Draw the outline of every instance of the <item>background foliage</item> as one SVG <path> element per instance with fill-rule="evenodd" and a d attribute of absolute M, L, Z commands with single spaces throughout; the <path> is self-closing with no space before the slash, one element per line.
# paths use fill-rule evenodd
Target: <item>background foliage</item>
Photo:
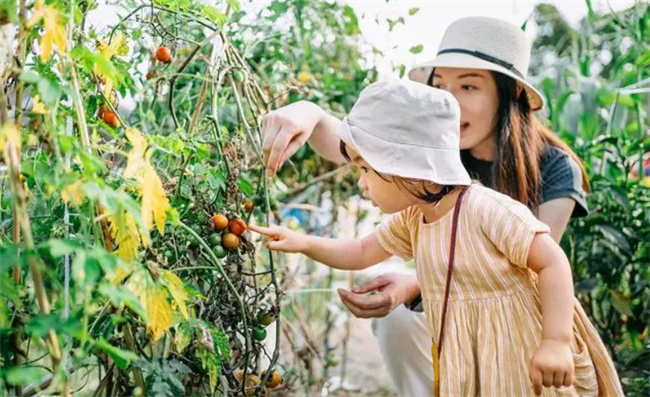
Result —
<path fill-rule="evenodd" d="M 223 233 L 214 231 L 209 220 L 216 212 L 247 221 L 298 223 L 309 232 L 330 235 L 346 232 L 336 228 L 340 211 L 354 209 L 348 199 L 357 193 L 354 175 L 319 158 L 307 146 L 295 154 L 276 180 L 265 179 L 259 156 L 259 120 L 267 110 L 305 98 L 342 118 L 364 86 L 378 78 L 372 62 L 382 54 L 364 44 L 353 8 L 336 1 L 275 0 L 255 13 L 233 0 L 215 2 L 216 6 L 185 0 L 119 1 L 121 23 L 99 32 L 87 25 L 87 15 L 98 6 L 94 1 L 17 1 L 0 4 L 0 119 L 0 395 L 33 395 L 40 389 L 74 395 L 148 395 L 265 394 L 322 387 L 330 381 L 333 367 L 345 369 L 349 331 L 341 338 L 332 336 L 339 311 L 335 295 L 327 293 L 285 297 L 282 291 L 294 286 L 329 291 L 337 274 L 318 274 L 312 262 L 296 271 L 282 256 L 271 258 L 244 233 L 236 250 L 223 249 Z M 592 13 L 574 30 L 551 5 L 539 5 L 532 19 L 539 27 L 530 70 L 548 100 L 547 122 L 580 154 L 591 178 L 590 217 L 572 221 L 562 243 L 574 269 L 576 291 L 615 359 L 628 396 L 650 394 L 650 202 L 648 167 L 650 108 L 650 6 L 640 2 L 626 11 L 601 15 Z M 262 370 L 281 368 L 282 384 L 271 387 Z M 153 59 L 160 45 L 169 47 L 173 60 L 168 64 Z M 119 110 L 114 120 L 97 114 Z M 408 15 L 387 24 L 408 23 Z M 313 208 L 330 208 L 325 217 Z M 367 215 L 356 208 L 358 222 Z"/>

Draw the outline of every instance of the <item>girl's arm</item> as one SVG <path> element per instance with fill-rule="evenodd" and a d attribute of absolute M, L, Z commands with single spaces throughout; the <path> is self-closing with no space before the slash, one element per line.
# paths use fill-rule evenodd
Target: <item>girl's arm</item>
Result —
<path fill-rule="evenodd" d="M 310 236 L 294 232 L 284 227 L 277 226 L 265 227 L 250 225 L 250 229 L 267 237 L 267 248 L 287 252 L 299 252 L 304 254 L 316 261 L 331 267 L 343 270 L 361 270 L 390 258 L 391 254 L 380 245 L 375 232 L 362 239 L 334 239 Z"/>
<path fill-rule="evenodd" d="M 551 387 L 570 386 L 572 382 L 574 367 L 570 345 L 572 337 L 574 305 L 574 297 L 572 277 L 569 263 L 563 251 L 548 233 L 539 233 L 535 235 L 529 249 L 527 263 L 528 267 L 539 274 L 539 282 L 542 317 L 542 341 L 539 348 L 531 360 L 530 377 L 536 394 L 541 394 L 542 386 Z"/>

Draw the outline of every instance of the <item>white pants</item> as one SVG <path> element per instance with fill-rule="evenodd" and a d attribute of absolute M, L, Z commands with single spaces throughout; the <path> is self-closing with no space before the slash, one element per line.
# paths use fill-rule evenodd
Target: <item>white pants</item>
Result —
<path fill-rule="evenodd" d="M 403 305 L 400 305 L 385 317 L 373 319 L 373 331 L 378 340 L 387 370 L 393 382 L 395 389 L 399 396 L 408 397 L 424 397 L 432 395 L 433 385 L 433 365 L 431 351 L 432 338 L 428 327 L 425 313 L 411 311 Z"/>

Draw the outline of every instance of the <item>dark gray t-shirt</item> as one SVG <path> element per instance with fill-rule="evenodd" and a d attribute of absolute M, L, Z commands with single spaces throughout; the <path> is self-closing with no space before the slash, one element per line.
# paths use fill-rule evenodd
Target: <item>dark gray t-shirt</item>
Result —
<path fill-rule="evenodd" d="M 563 149 L 548 144 L 541 158 L 541 171 L 542 183 L 540 204 L 559 198 L 572 198 L 576 203 L 572 214 L 572 218 L 587 216 L 589 212 L 586 201 L 586 193 L 582 187 L 582 174 L 579 166 Z M 486 186 L 494 187 L 492 172 L 493 162 L 484 161 L 475 158 L 467 151 L 461 151 L 461 159 L 471 178 L 479 181 Z M 423 312 L 420 295 L 414 301 L 407 305 L 412 311 Z"/>
<path fill-rule="evenodd" d="M 583 217 L 588 215 L 588 209 L 586 201 L 586 194 L 582 187 L 582 174 L 579 165 L 563 150 L 555 146 L 547 145 L 541 159 L 541 176 L 542 180 L 540 204 L 559 198 L 572 198 L 576 203 L 572 217 Z M 486 186 L 494 188 L 494 183 L 491 170 L 493 163 L 476 159 L 470 155 L 468 151 L 461 151 L 461 157 L 462 161 L 471 178 L 478 180 Z"/>

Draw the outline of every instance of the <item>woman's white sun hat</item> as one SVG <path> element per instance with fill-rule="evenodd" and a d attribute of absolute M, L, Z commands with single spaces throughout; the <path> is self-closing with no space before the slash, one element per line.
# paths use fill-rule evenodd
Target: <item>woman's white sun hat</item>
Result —
<path fill-rule="evenodd" d="M 371 84 L 363 90 L 349 114 L 344 119 L 338 131 L 339 138 L 355 151 L 377 172 L 395 176 L 430 181 L 440 185 L 469 185 L 471 180 L 460 159 L 460 105 L 451 93 L 415 82 L 405 80 L 396 82 L 379 82 Z"/>
<path fill-rule="evenodd" d="M 487 17 L 466 17 L 453 22 L 446 30 L 435 58 L 410 70 L 408 75 L 410 79 L 422 83 L 427 84 L 433 68 L 439 67 L 481 69 L 499 72 L 518 81 L 525 88 L 532 110 L 541 110 L 544 106 L 544 97 L 530 83 L 526 81 L 530 58 L 531 48 L 524 32 L 518 27 L 506 21 Z"/>

